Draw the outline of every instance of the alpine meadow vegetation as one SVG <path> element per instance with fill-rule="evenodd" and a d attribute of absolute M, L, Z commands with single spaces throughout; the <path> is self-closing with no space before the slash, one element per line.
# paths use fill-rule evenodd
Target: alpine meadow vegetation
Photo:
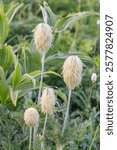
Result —
<path fill-rule="evenodd" d="M 99 150 L 100 110 L 99 94 L 100 62 L 100 58 L 99 54 L 100 50 L 99 27 L 99 0 L 60 0 L 56 1 L 50 0 L 45 1 L 41 0 L 36 0 L 32 1 L 28 0 L 0 0 L 0 150 Z"/>

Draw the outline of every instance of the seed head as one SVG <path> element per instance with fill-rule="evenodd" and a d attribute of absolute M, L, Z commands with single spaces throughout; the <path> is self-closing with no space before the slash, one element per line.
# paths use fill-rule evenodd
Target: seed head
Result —
<path fill-rule="evenodd" d="M 39 116 L 38 112 L 35 108 L 31 107 L 27 109 L 26 109 L 24 113 L 24 120 L 27 126 L 32 127 L 34 127 L 38 124 L 39 120 Z"/>
<path fill-rule="evenodd" d="M 79 86 L 81 82 L 82 76 L 83 67 L 82 62 L 78 56 L 69 56 L 65 61 L 63 65 L 63 70 L 62 72 L 64 81 L 69 89 L 74 90 L 74 88 Z"/>
<path fill-rule="evenodd" d="M 97 25 L 100 25 L 100 20 L 97 20 Z"/>
<path fill-rule="evenodd" d="M 91 78 L 91 80 L 94 84 L 96 82 L 97 78 L 97 77 L 96 73 L 92 73 Z"/>
<path fill-rule="evenodd" d="M 43 91 L 41 100 L 41 104 L 42 112 L 46 113 L 53 114 L 54 108 L 55 108 L 56 98 L 54 90 L 51 88 L 45 88 Z"/>
<path fill-rule="evenodd" d="M 37 25 L 35 29 L 34 36 L 34 40 L 36 47 L 36 49 L 42 53 L 47 52 L 52 46 L 53 36 L 52 31 L 49 25 L 44 23 L 41 23 Z"/>

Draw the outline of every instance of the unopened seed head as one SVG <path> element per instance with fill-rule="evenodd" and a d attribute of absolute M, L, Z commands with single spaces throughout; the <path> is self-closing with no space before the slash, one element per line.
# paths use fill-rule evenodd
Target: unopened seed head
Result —
<path fill-rule="evenodd" d="M 34 40 L 36 47 L 36 49 L 42 53 L 46 52 L 52 47 L 53 37 L 52 31 L 49 25 L 44 23 L 41 23 L 37 25 L 34 32 Z"/>
<path fill-rule="evenodd" d="M 78 56 L 69 56 L 65 61 L 63 65 L 63 70 L 62 72 L 64 81 L 69 89 L 74 90 L 74 88 L 79 86 L 81 82 L 82 78 L 83 65 L 82 62 Z"/>
<path fill-rule="evenodd" d="M 97 20 L 97 25 L 100 25 L 100 20 Z"/>
<path fill-rule="evenodd" d="M 36 127 L 34 126 L 38 125 L 39 120 L 39 116 L 38 112 L 35 108 L 31 107 L 27 109 L 26 109 L 24 113 L 24 120 L 27 126 L 32 127 Z"/>
<path fill-rule="evenodd" d="M 42 93 L 41 102 L 41 104 L 42 112 L 46 113 L 53 114 L 54 108 L 55 108 L 56 98 L 54 90 L 51 88 L 45 88 Z"/>
<path fill-rule="evenodd" d="M 91 78 L 91 80 L 94 84 L 96 82 L 97 78 L 97 74 L 96 73 L 92 73 Z"/>

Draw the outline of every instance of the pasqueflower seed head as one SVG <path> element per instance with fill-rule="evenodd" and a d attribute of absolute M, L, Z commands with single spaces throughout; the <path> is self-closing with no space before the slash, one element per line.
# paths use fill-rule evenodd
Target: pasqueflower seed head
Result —
<path fill-rule="evenodd" d="M 43 23 L 41 23 L 37 25 L 34 32 L 34 40 L 36 47 L 37 50 L 42 53 L 47 52 L 52 46 L 53 39 L 53 35 L 51 27 L 47 24 Z"/>
<path fill-rule="evenodd" d="M 63 65 L 63 70 L 62 72 L 64 81 L 69 89 L 74 90 L 74 88 L 79 86 L 81 82 L 82 78 L 83 65 L 82 62 L 78 56 L 69 56 L 65 61 Z"/>
<path fill-rule="evenodd" d="M 41 104 L 42 112 L 46 113 L 53 114 L 54 108 L 55 108 L 56 98 L 54 90 L 51 88 L 45 88 L 42 93 L 41 102 Z"/>
<path fill-rule="evenodd" d="M 34 127 L 38 124 L 39 120 L 39 116 L 38 112 L 35 108 L 31 107 L 27 109 L 26 109 L 24 113 L 24 120 L 26 125 L 30 127 Z"/>

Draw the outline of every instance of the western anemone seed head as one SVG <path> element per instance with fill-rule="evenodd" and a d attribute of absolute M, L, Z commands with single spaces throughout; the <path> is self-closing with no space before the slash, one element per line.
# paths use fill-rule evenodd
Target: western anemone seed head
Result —
<path fill-rule="evenodd" d="M 24 120 L 27 126 L 32 127 L 36 126 L 38 124 L 39 120 L 39 116 L 38 112 L 35 108 L 31 107 L 27 109 L 26 109 L 24 113 Z"/>
<path fill-rule="evenodd" d="M 53 36 L 52 31 L 49 25 L 44 23 L 41 23 L 37 25 L 35 29 L 34 36 L 34 40 L 37 50 L 38 50 L 43 53 L 43 52 L 47 52 L 52 46 Z"/>
<path fill-rule="evenodd" d="M 63 65 L 63 70 L 62 72 L 64 81 L 69 89 L 73 90 L 74 88 L 79 86 L 81 82 L 82 76 L 83 66 L 82 62 L 78 56 L 69 56 L 65 61 Z"/>
<path fill-rule="evenodd" d="M 91 78 L 91 80 L 94 84 L 96 82 L 97 78 L 97 77 L 96 73 L 92 73 Z"/>
<path fill-rule="evenodd" d="M 54 110 L 56 101 L 56 98 L 54 90 L 51 88 L 45 88 L 43 91 L 41 99 L 41 104 L 42 112 L 52 114 Z"/>

